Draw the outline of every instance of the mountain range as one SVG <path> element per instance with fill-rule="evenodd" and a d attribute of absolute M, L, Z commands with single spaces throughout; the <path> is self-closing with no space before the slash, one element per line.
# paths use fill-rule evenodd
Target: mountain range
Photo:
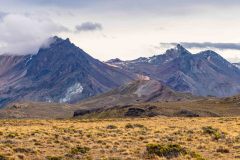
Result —
<path fill-rule="evenodd" d="M 197 54 L 192 54 L 181 45 L 177 45 L 176 47 L 168 50 L 163 54 L 162 54 L 147 58 L 143 57 L 134 60 L 126 61 L 122 61 L 119 59 L 113 59 L 106 62 L 117 68 L 120 68 L 126 71 L 147 76 L 153 79 L 155 79 L 163 82 L 174 90 L 177 91 L 190 93 L 194 95 L 205 96 L 215 96 L 220 97 L 231 96 L 240 93 L 240 71 L 237 67 L 226 60 L 214 51 L 209 50 L 201 52 Z"/>
<path fill-rule="evenodd" d="M 192 97 L 201 96 L 212 96 L 223 97 L 235 95 L 240 93 L 240 69 L 236 67 L 236 64 L 232 64 L 213 51 L 204 51 L 197 54 L 192 54 L 182 46 L 178 45 L 174 48 L 167 50 L 164 54 L 160 54 L 149 58 L 142 57 L 134 60 L 127 61 L 123 61 L 119 59 L 113 59 L 106 62 L 102 62 L 92 57 L 67 39 L 65 40 L 55 36 L 51 38 L 49 46 L 41 47 L 37 54 L 23 55 L 0 55 L 0 107 L 7 106 L 9 103 L 31 101 L 36 102 L 59 103 L 77 103 L 88 98 L 104 93 L 108 94 L 111 92 L 112 96 L 107 96 L 123 102 L 128 98 L 128 101 L 145 101 L 151 98 L 158 100 L 174 100 L 187 98 L 186 94 L 181 95 L 180 93 L 189 93 L 193 95 Z M 143 86 L 143 92 L 148 92 L 148 96 L 138 97 L 138 92 L 125 92 L 123 88 L 129 85 L 136 88 L 136 84 Z M 107 98 L 105 94 L 101 97 Z M 139 80 L 143 80 L 140 84 Z"/>

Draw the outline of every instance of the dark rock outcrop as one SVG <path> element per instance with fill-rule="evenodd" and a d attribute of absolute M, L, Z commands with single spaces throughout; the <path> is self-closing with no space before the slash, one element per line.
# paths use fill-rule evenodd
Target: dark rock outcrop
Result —
<path fill-rule="evenodd" d="M 127 112 L 125 114 L 126 117 L 137 117 L 142 116 L 145 112 L 145 110 L 140 108 L 129 108 Z"/>
<path fill-rule="evenodd" d="M 193 112 L 188 110 L 182 110 L 178 112 L 177 111 L 176 116 L 187 117 L 200 117 L 199 114 Z"/>
<path fill-rule="evenodd" d="M 73 117 L 82 116 L 88 114 L 92 113 L 91 112 L 91 110 L 83 109 L 75 111 L 74 112 Z"/>

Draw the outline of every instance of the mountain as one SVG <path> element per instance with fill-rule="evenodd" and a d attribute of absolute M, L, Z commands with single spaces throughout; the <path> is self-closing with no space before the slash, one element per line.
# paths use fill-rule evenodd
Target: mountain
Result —
<path fill-rule="evenodd" d="M 240 63 L 234 63 L 235 66 L 240 69 Z"/>
<path fill-rule="evenodd" d="M 58 37 L 51 38 L 52 43 L 47 47 L 40 49 L 37 54 L 21 56 L 4 55 L 0 56 L 0 105 L 1 107 L 11 102 L 18 101 L 31 101 L 50 102 L 71 103 L 75 103 L 81 100 L 110 90 L 135 79 L 136 79 L 136 75 L 115 67 L 110 66 L 95 59 L 69 41 L 69 39 L 64 40 Z"/>
<path fill-rule="evenodd" d="M 146 58 L 142 57 L 135 60 L 127 61 L 111 61 L 105 62 L 117 68 L 120 68 L 133 73 L 141 74 L 157 80 L 162 81 L 176 91 L 182 92 L 186 92 L 201 96 L 216 96 L 220 97 L 231 96 L 240 93 L 240 71 L 237 67 L 230 63 L 219 55 L 213 51 L 209 50 L 201 52 L 197 54 L 192 54 L 181 45 L 177 45 L 175 48 L 167 50 L 164 54 L 158 55 L 152 57 Z"/>

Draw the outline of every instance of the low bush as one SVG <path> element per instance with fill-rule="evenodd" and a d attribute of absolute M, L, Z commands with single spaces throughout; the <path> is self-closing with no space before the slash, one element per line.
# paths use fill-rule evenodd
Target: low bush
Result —
<path fill-rule="evenodd" d="M 229 153 L 230 152 L 229 149 L 223 147 L 219 147 L 216 151 L 220 153 Z"/>
<path fill-rule="evenodd" d="M 8 158 L 6 156 L 2 155 L 0 155 L 0 160 L 8 160 Z"/>
<path fill-rule="evenodd" d="M 146 147 L 147 153 L 151 155 L 152 154 L 156 155 L 160 157 L 164 157 L 169 158 L 178 157 L 180 155 L 185 155 L 187 154 L 187 150 L 179 145 L 177 144 L 159 145 L 161 144 L 148 144 Z"/>
<path fill-rule="evenodd" d="M 15 133 L 14 132 L 7 134 L 7 136 L 5 137 L 10 138 L 14 138 L 18 136 L 18 133 Z"/>
<path fill-rule="evenodd" d="M 145 128 L 145 126 L 141 124 L 131 124 L 129 123 L 125 125 L 126 130 L 127 129 L 140 128 Z"/>
<path fill-rule="evenodd" d="M 30 148 L 16 148 L 12 150 L 16 151 L 14 152 L 23 153 L 35 153 L 35 151 Z"/>
<path fill-rule="evenodd" d="M 214 140 L 217 140 L 225 138 L 225 134 L 217 129 L 210 126 L 205 127 L 201 128 L 203 129 L 203 133 L 208 134 L 212 136 Z"/>
<path fill-rule="evenodd" d="M 129 123 L 125 125 L 126 130 L 127 129 L 131 129 L 135 127 L 131 124 Z"/>
<path fill-rule="evenodd" d="M 86 147 L 78 146 L 76 147 L 71 149 L 71 154 L 75 154 L 73 155 L 78 154 L 86 154 L 89 150 L 90 152 L 90 148 Z"/>
<path fill-rule="evenodd" d="M 191 152 L 189 153 L 191 157 L 197 160 L 207 160 L 204 158 L 199 154 L 195 152 Z"/>
<path fill-rule="evenodd" d="M 117 126 L 113 125 L 109 125 L 108 124 L 107 129 L 117 129 Z"/>
<path fill-rule="evenodd" d="M 45 158 L 48 160 L 62 160 L 64 158 L 61 157 L 49 156 Z"/>

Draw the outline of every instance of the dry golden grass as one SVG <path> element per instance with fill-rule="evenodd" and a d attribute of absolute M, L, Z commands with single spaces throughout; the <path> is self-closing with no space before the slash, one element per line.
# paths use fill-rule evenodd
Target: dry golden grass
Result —
<path fill-rule="evenodd" d="M 117 160 L 126 159 L 130 160 L 149 159 L 166 159 L 166 157 L 158 157 L 157 155 L 149 154 L 146 150 L 147 144 L 158 144 L 162 145 L 177 144 L 186 150 L 186 154 L 182 154 L 171 158 L 176 159 L 192 159 L 201 160 L 206 159 L 213 160 L 231 160 L 240 158 L 240 118 L 168 118 L 160 117 L 158 118 L 128 119 L 98 120 L 0 120 L 0 160 L 5 158 L 12 159 L 48 159 L 52 160 L 69 159 Z"/>

